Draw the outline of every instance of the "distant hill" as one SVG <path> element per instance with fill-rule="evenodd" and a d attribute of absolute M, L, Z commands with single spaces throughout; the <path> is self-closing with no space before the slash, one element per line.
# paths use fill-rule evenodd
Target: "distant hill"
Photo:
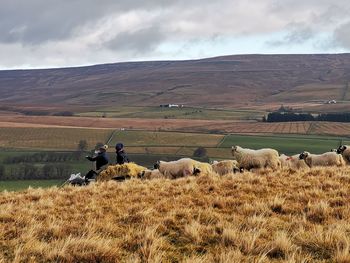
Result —
<path fill-rule="evenodd" d="M 350 92 L 348 83 L 350 79 L 350 54 L 326 54 L 322 55 L 248 55 L 226 56 L 198 60 L 178 61 L 167 61 L 135 62 L 107 64 L 84 67 L 52 69 L 24 70 L 8 70 L 0 71 L 0 104 L 55 105 L 154 105 L 171 103 L 200 106 L 221 107 L 230 107 L 274 103 L 299 103 L 307 101 L 335 99 L 343 101 L 350 100 Z"/>

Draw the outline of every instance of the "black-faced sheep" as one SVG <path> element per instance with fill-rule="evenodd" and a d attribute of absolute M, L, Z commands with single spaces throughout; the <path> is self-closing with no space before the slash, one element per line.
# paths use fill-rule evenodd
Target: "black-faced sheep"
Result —
<path fill-rule="evenodd" d="M 344 160 L 342 156 L 334 152 L 328 152 L 321 154 L 310 154 L 309 152 L 303 151 L 299 156 L 299 158 L 304 160 L 307 165 L 311 168 L 311 167 L 320 166 L 344 166 L 345 164 Z"/>
<path fill-rule="evenodd" d="M 350 146 L 346 145 L 342 145 L 337 149 L 337 153 L 340 154 L 341 154 L 347 165 L 350 165 Z"/>
<path fill-rule="evenodd" d="M 148 169 L 144 171 L 141 176 L 141 179 L 145 179 L 149 180 L 163 178 L 167 178 L 157 169 L 150 170 Z"/>
<path fill-rule="evenodd" d="M 279 159 L 279 155 L 277 151 L 273 149 L 267 148 L 256 150 L 249 149 L 243 148 L 239 146 L 232 146 L 232 153 L 233 157 L 239 164 L 239 168 L 248 170 L 256 168 L 256 169 L 263 168 L 270 168 L 275 170 L 281 167 L 281 164 Z"/>
<path fill-rule="evenodd" d="M 292 155 L 293 156 L 288 156 L 284 154 L 281 154 L 279 158 L 282 168 L 289 168 L 297 170 L 298 169 L 302 169 L 309 168 L 309 166 L 304 162 L 306 161 L 302 160 L 299 158 L 300 154 Z"/>
<path fill-rule="evenodd" d="M 194 165 L 197 170 L 198 171 L 199 171 L 197 175 L 201 176 L 202 175 L 209 175 L 213 173 L 213 169 L 211 165 L 209 163 L 201 162 L 194 160 L 192 160 Z"/>
<path fill-rule="evenodd" d="M 211 165 L 214 172 L 221 176 L 224 175 L 232 173 L 235 173 L 240 171 L 238 162 L 235 160 L 222 160 L 224 161 L 215 162 Z"/>

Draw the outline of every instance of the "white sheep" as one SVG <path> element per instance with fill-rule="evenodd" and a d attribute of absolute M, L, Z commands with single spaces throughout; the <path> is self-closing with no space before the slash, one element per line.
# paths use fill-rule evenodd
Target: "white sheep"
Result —
<path fill-rule="evenodd" d="M 306 151 L 303 151 L 299 156 L 299 158 L 304 160 L 307 165 L 311 168 L 311 167 L 320 166 L 344 166 L 345 162 L 342 156 L 334 152 L 328 152 L 321 154 L 312 154 Z"/>
<path fill-rule="evenodd" d="M 297 170 L 298 169 L 302 169 L 309 168 L 309 166 L 304 162 L 306 161 L 302 160 L 299 158 L 300 154 L 292 155 L 293 156 L 288 156 L 284 154 L 281 154 L 279 158 L 282 168 L 289 168 Z"/>
<path fill-rule="evenodd" d="M 281 164 L 279 159 L 279 155 L 277 151 L 273 149 L 267 148 L 256 150 L 249 149 L 243 148 L 239 146 L 232 146 L 232 154 L 234 158 L 239 164 L 240 169 L 245 169 L 249 170 L 255 168 L 259 169 L 260 168 L 270 168 L 275 170 L 281 167 Z"/>
<path fill-rule="evenodd" d="M 340 154 L 341 154 L 347 165 L 350 165 L 350 146 L 346 145 L 342 145 L 337 149 L 337 153 Z"/>
<path fill-rule="evenodd" d="M 214 172 L 218 174 L 219 175 L 224 175 L 232 173 L 235 173 L 240 171 L 238 162 L 235 160 L 224 160 L 222 161 L 214 161 L 212 165 L 211 165 Z"/>
<path fill-rule="evenodd" d="M 189 158 L 183 158 L 176 161 L 164 162 L 166 161 L 158 161 L 154 166 L 154 168 L 159 170 L 159 172 L 165 176 L 167 178 L 173 179 L 181 177 L 184 177 L 192 175 L 197 175 L 201 172 L 200 171 L 196 166 L 196 161 L 193 160 Z"/>
<path fill-rule="evenodd" d="M 149 180 L 163 178 L 167 178 L 157 169 L 150 170 L 148 169 L 144 171 L 141 177 L 143 179 L 147 179 Z"/>

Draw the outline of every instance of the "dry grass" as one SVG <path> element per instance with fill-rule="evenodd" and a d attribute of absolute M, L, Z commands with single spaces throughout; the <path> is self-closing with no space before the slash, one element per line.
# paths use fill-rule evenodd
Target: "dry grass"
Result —
<path fill-rule="evenodd" d="M 350 197 L 350 169 L 318 168 L 307 171 L 297 171 L 287 170 L 278 172 L 262 171 L 258 174 L 247 173 L 217 177 L 213 175 L 172 180 L 158 179 L 149 181 L 133 179 L 122 183 L 110 182 L 76 188 L 72 187 L 43 189 L 32 189 L 17 193 L 1 193 L 0 198 L 0 262 L 213 262 L 350 262 L 350 211 L 348 201 Z"/>

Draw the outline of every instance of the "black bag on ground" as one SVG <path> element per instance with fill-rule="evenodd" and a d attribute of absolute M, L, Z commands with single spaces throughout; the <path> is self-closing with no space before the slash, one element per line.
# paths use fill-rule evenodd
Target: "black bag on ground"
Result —
<path fill-rule="evenodd" d="M 87 180 L 92 179 L 96 179 L 97 175 L 97 174 L 94 170 L 90 170 L 85 176 L 86 181 Z"/>

